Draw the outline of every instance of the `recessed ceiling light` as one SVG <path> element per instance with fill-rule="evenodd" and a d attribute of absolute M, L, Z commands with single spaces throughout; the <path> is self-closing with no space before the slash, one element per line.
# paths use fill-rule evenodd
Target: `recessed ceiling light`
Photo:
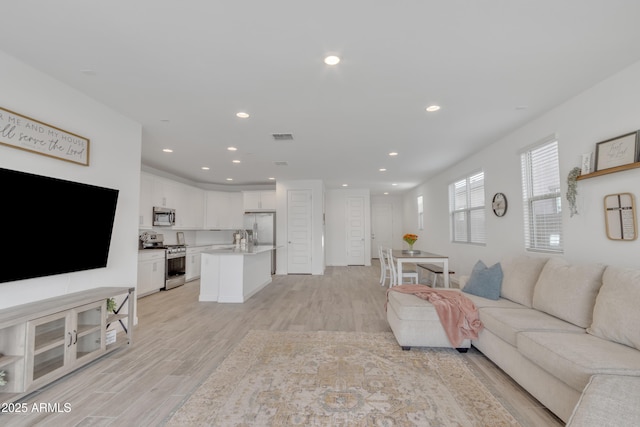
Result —
<path fill-rule="evenodd" d="M 232 160 L 233 163 L 238 164 L 242 162 L 239 160 Z"/>
<path fill-rule="evenodd" d="M 276 180 L 276 178 L 274 177 L 270 177 L 267 179 L 272 180 Z"/>
<path fill-rule="evenodd" d="M 396 183 L 392 183 L 392 186 L 398 186 L 398 184 Z"/>
<path fill-rule="evenodd" d="M 168 153 L 172 153 L 173 151 L 172 149 L 166 148 L 161 151 Z"/>
<path fill-rule="evenodd" d="M 427 113 L 428 112 L 434 112 L 440 110 L 441 107 L 437 105 L 431 105 L 426 108 Z"/>
<path fill-rule="evenodd" d="M 231 151 L 237 151 L 237 148 L 232 146 L 226 148 L 228 149 L 226 150 Z"/>
<path fill-rule="evenodd" d="M 226 181 L 233 181 L 233 178 L 226 178 Z"/>
<path fill-rule="evenodd" d="M 396 152 L 391 152 L 390 151 L 389 156 L 396 156 L 399 154 Z"/>
<path fill-rule="evenodd" d="M 210 170 L 210 168 L 205 166 L 201 167 L 202 170 Z"/>
<path fill-rule="evenodd" d="M 385 168 L 380 168 L 379 170 L 380 172 L 384 172 L 388 170 Z"/>
<path fill-rule="evenodd" d="M 342 184 L 342 187 L 348 187 L 348 184 Z"/>
<path fill-rule="evenodd" d="M 385 192 L 382 194 L 387 195 L 389 194 L 389 192 Z"/>
<path fill-rule="evenodd" d="M 249 116 L 249 114 L 245 112 L 238 112 L 236 115 L 237 117 L 242 118 L 248 118 Z"/>
<path fill-rule="evenodd" d="M 334 55 L 329 55 L 331 56 L 327 56 L 324 60 L 325 64 L 330 65 L 336 65 L 340 62 L 340 58 Z"/>

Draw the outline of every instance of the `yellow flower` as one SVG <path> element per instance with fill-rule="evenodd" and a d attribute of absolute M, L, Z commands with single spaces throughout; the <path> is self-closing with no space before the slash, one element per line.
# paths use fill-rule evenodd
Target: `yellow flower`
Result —
<path fill-rule="evenodd" d="M 403 236 L 403 240 L 409 244 L 409 245 L 413 245 L 418 239 L 418 235 L 408 233 Z"/>

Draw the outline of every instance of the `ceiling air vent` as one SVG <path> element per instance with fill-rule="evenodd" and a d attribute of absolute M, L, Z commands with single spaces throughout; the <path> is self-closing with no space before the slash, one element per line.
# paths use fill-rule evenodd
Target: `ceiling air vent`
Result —
<path fill-rule="evenodd" d="M 276 161 L 273 163 L 277 166 L 288 166 L 288 162 L 286 161 Z"/>
<path fill-rule="evenodd" d="M 293 135 L 290 133 L 274 133 L 272 135 L 275 141 L 293 141 Z"/>

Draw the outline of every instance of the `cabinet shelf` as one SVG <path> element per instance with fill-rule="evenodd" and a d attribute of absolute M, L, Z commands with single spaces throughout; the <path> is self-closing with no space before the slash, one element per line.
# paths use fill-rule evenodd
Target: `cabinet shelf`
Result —
<path fill-rule="evenodd" d="M 3 367 L 8 366 L 22 359 L 24 357 L 22 356 L 21 356 L 1 355 L 3 356 L 0 356 L 0 369 L 1 371 Z"/>
<path fill-rule="evenodd" d="M 637 162 L 619 166 L 605 169 L 594 172 L 587 174 L 578 176 L 576 180 L 582 180 L 592 178 L 609 174 L 633 169 L 640 168 L 640 162 Z"/>

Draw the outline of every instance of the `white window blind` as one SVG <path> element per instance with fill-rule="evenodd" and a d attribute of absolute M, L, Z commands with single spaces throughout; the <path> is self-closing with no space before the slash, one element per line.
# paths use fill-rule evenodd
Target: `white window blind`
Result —
<path fill-rule="evenodd" d="M 554 252 L 563 253 L 563 247 L 561 202 L 559 166 L 558 143 L 555 139 L 521 153 L 522 181 L 524 208 L 524 228 L 526 249 L 531 251 Z"/>
<path fill-rule="evenodd" d="M 450 217 L 452 241 L 460 243 L 467 243 L 482 244 L 486 243 L 485 222 L 484 172 L 479 172 L 470 175 L 449 185 Z"/>
<path fill-rule="evenodd" d="M 423 196 L 421 195 L 417 197 L 417 203 L 418 223 L 418 229 L 423 231 L 424 227 L 424 209 Z"/>

